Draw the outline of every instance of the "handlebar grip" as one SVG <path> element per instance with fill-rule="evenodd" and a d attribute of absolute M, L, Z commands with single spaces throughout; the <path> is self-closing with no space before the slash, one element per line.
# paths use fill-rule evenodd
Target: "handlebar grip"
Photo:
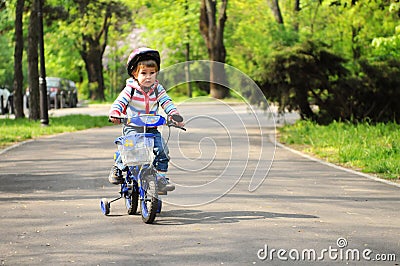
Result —
<path fill-rule="evenodd" d="M 125 123 L 126 119 L 125 117 L 121 117 L 111 116 L 111 118 L 119 119 L 120 123 Z M 112 122 L 110 118 L 109 117 L 108 122 Z"/>
<path fill-rule="evenodd" d="M 168 125 L 168 127 L 174 127 L 180 129 L 184 131 L 186 131 L 186 128 L 178 126 L 175 124 L 170 122 L 166 125 Z"/>
<path fill-rule="evenodd" d="M 177 114 L 173 114 L 172 116 L 171 114 L 172 119 L 177 122 L 182 122 L 183 121 L 183 117 L 181 115 Z"/>

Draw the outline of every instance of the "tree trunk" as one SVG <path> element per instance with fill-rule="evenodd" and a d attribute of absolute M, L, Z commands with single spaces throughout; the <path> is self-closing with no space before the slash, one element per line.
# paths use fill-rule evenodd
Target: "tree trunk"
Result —
<path fill-rule="evenodd" d="M 81 52 L 81 56 L 85 63 L 86 70 L 88 74 L 88 78 L 90 86 L 89 95 L 92 100 L 105 100 L 104 89 L 105 89 L 104 84 L 103 69 L 102 58 L 104 50 L 100 44 L 98 40 L 94 40 L 89 36 L 84 36 L 84 48 Z"/>
<path fill-rule="evenodd" d="M 185 50 L 185 60 L 186 58 L 185 67 L 185 76 L 187 84 L 187 96 L 190 98 L 192 98 L 192 89 L 191 84 L 190 67 L 190 45 L 188 41 L 185 45 L 186 49 Z"/>
<path fill-rule="evenodd" d="M 295 0 L 294 10 L 295 12 L 299 12 L 301 10 L 300 5 L 300 0 Z"/>
<path fill-rule="evenodd" d="M 103 21 L 102 27 L 97 34 L 83 34 L 82 39 L 82 48 L 80 52 L 82 59 L 84 60 L 86 69 L 88 74 L 89 86 L 89 95 L 91 99 L 96 100 L 105 100 L 104 89 L 105 91 L 103 72 L 103 67 L 102 60 L 105 49 L 107 44 L 108 36 L 108 30 L 110 26 L 110 22 L 112 14 L 108 10 L 105 14 Z"/>
<path fill-rule="evenodd" d="M 295 88 L 294 86 L 295 96 L 295 100 L 300 110 L 300 115 L 303 120 L 305 119 L 309 119 L 313 121 L 315 121 L 315 116 L 310 106 L 307 95 L 307 89 L 306 91 L 303 87 L 297 86 Z"/>
<path fill-rule="evenodd" d="M 299 30 L 299 27 L 298 16 L 301 9 L 300 6 L 300 0 L 295 0 L 294 8 L 294 12 L 295 20 L 293 27 L 296 32 L 300 31 Z"/>
<path fill-rule="evenodd" d="M 31 6 L 31 10 L 29 26 L 28 31 L 28 49 L 27 53 L 28 61 L 28 69 L 29 91 L 29 118 L 33 120 L 40 120 L 39 91 L 39 84 L 38 61 L 38 35 L 39 29 L 38 29 L 37 0 L 33 0 Z"/>
<path fill-rule="evenodd" d="M 24 0 L 17 0 L 16 8 L 15 31 L 15 40 L 14 63 L 14 83 L 13 81 L 14 96 L 15 118 L 21 118 L 25 117 L 23 110 L 23 79 L 22 60 L 24 44 L 23 43 L 23 16 Z"/>
<path fill-rule="evenodd" d="M 200 19 L 200 31 L 206 43 L 210 61 L 212 61 L 210 67 L 210 96 L 218 99 L 222 99 L 229 96 L 229 89 L 225 86 L 221 86 L 221 84 L 227 85 L 226 73 L 223 67 L 215 67 L 219 65 L 212 62 L 218 62 L 225 63 L 226 56 L 226 52 L 223 40 L 223 36 L 226 19 L 227 0 L 223 0 L 220 6 L 218 20 L 216 19 L 217 11 L 217 0 L 201 0 Z"/>
<path fill-rule="evenodd" d="M 192 89 L 190 79 L 191 79 L 190 74 L 190 62 L 189 64 L 190 58 L 190 30 L 189 23 L 187 23 L 185 35 L 186 35 L 185 52 L 185 77 L 187 84 L 187 96 L 190 98 L 192 98 Z M 189 14 L 189 9 L 188 0 L 185 0 L 184 5 L 185 11 L 184 15 L 186 18 Z"/>
<path fill-rule="evenodd" d="M 283 17 L 281 13 L 281 11 L 279 5 L 279 0 L 267 0 L 269 4 L 274 16 L 277 23 L 283 25 L 284 25 Z"/>

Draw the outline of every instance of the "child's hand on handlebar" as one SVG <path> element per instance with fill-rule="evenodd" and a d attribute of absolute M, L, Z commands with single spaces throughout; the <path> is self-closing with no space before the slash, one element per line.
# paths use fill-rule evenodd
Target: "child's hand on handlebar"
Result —
<path fill-rule="evenodd" d="M 176 125 L 178 127 L 183 128 L 185 124 L 183 120 L 183 117 L 179 115 L 173 115 L 169 116 L 170 123 Z"/>
<path fill-rule="evenodd" d="M 109 121 L 113 123 L 114 124 L 120 124 L 121 122 L 120 118 L 115 118 L 117 117 L 110 116 L 109 119 Z"/>
<path fill-rule="evenodd" d="M 172 119 L 173 123 L 177 126 L 181 128 L 182 128 L 186 125 L 185 124 L 182 120 L 182 122 L 178 122 Z"/>

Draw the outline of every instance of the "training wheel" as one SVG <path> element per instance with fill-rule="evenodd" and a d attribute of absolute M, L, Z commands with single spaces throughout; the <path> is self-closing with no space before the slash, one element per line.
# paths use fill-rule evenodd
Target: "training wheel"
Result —
<path fill-rule="evenodd" d="M 104 215 L 108 215 L 110 212 L 110 204 L 106 198 L 104 198 L 101 200 L 101 204 L 100 204 L 102 212 Z"/>

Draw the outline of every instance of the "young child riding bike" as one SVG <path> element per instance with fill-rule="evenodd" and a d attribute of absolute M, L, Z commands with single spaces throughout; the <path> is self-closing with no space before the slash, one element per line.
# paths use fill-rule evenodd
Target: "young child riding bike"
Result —
<path fill-rule="evenodd" d="M 109 112 L 109 120 L 115 124 L 119 124 L 120 120 L 113 117 L 120 117 L 121 115 L 134 116 L 142 114 L 157 114 L 160 105 L 169 117 L 179 113 L 163 86 L 156 80 L 157 73 L 160 69 L 160 55 L 158 51 L 146 47 L 142 47 L 134 50 L 129 56 L 127 63 L 127 71 L 130 77 L 126 81 L 126 85 L 112 105 Z M 151 133 L 155 135 L 154 144 L 154 150 L 155 158 L 153 164 L 158 173 L 158 180 L 160 191 L 171 191 L 175 189 L 174 185 L 170 183 L 166 175 L 168 169 L 169 155 L 168 148 L 157 127 L 147 127 L 146 132 Z M 123 176 L 121 171 L 116 165 L 116 161 L 108 178 L 111 184 L 119 184 L 123 182 Z M 123 128 L 123 135 L 139 133 L 143 133 L 143 128 L 126 125 Z M 178 126 L 183 127 L 185 123 L 181 122 L 173 121 Z"/>

